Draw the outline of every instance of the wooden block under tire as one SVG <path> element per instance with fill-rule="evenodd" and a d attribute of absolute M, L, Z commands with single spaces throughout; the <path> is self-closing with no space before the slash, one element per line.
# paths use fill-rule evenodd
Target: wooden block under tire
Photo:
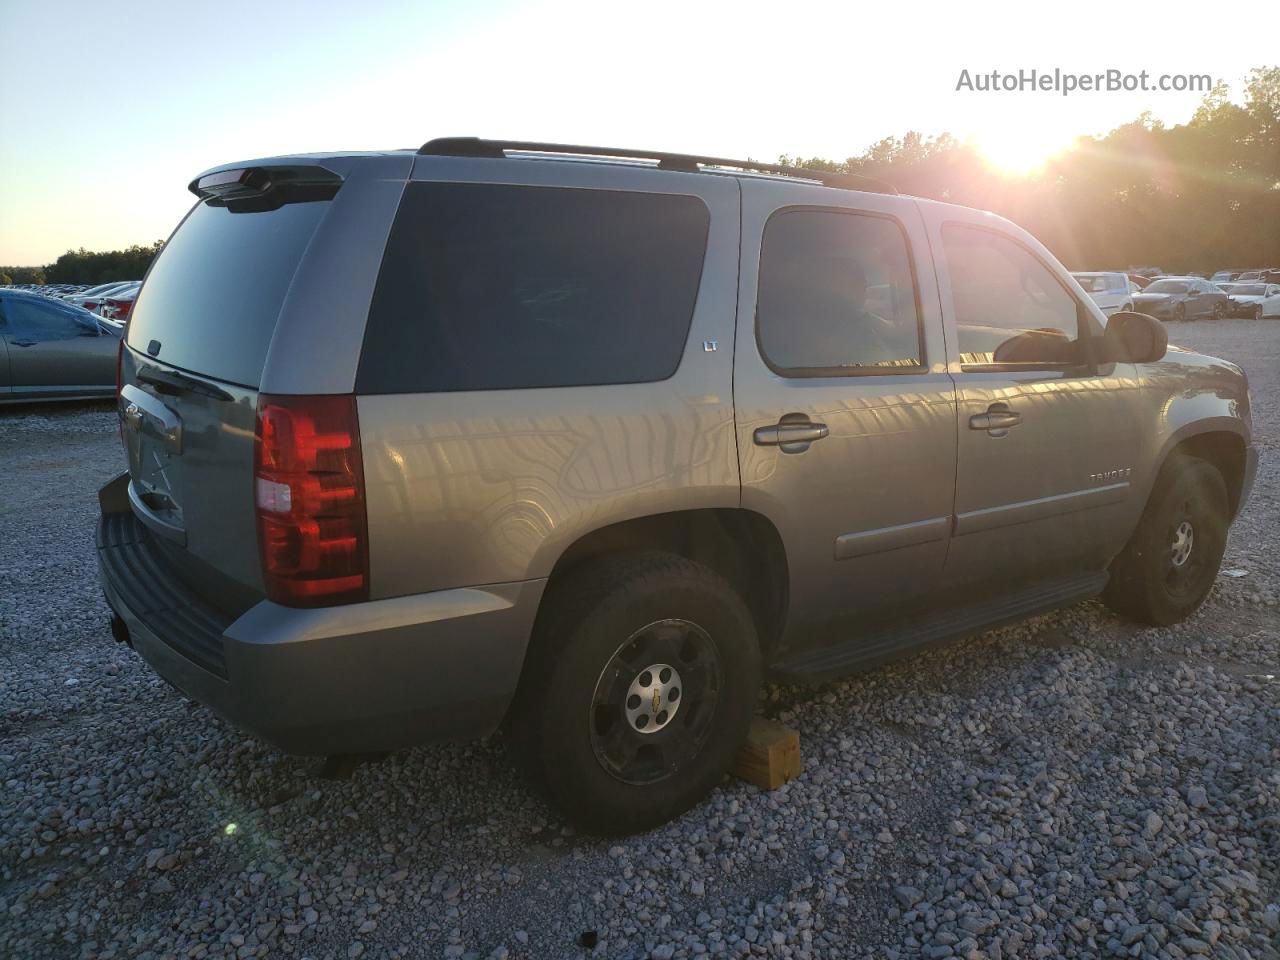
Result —
<path fill-rule="evenodd" d="M 747 739 L 736 756 L 731 772 L 736 776 L 767 790 L 773 790 L 799 775 L 801 771 L 799 733 L 777 721 L 758 716 L 753 718 Z"/>

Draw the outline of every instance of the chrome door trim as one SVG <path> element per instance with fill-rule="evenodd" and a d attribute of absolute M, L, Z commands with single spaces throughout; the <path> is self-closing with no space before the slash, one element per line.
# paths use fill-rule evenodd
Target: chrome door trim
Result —
<path fill-rule="evenodd" d="M 1075 512 L 1120 502 L 1127 498 L 1130 487 L 1128 480 L 1095 488 L 1054 495 L 956 514 L 954 535 L 959 536 L 1041 519 L 1059 514 Z"/>
<path fill-rule="evenodd" d="M 949 515 L 899 525 L 840 535 L 835 539 L 834 558 L 839 560 L 947 539 L 953 519 Z"/>

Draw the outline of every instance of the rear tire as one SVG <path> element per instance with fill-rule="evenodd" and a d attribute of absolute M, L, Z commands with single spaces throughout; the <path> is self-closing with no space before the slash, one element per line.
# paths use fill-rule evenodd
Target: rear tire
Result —
<path fill-rule="evenodd" d="M 1258 320 L 1262 320 L 1264 317 L 1264 307 L 1261 305 L 1257 305 L 1254 310 L 1253 315 L 1253 319 Z"/>
<path fill-rule="evenodd" d="M 635 553 L 592 561 L 555 586 L 544 602 L 507 730 L 520 762 L 576 826 L 597 834 L 633 833 L 668 821 L 697 803 L 721 780 L 746 736 L 760 687 L 761 666 L 756 628 L 744 601 L 721 576 L 705 566 L 669 553 Z"/>
<path fill-rule="evenodd" d="M 1217 576 L 1228 536 L 1228 500 L 1225 484 L 1218 469 L 1200 458 L 1178 455 L 1162 469 L 1138 526 L 1127 545 L 1111 564 L 1111 579 L 1103 595 L 1104 602 L 1116 612 L 1139 622 L 1161 626 L 1183 621 L 1203 603 Z"/>

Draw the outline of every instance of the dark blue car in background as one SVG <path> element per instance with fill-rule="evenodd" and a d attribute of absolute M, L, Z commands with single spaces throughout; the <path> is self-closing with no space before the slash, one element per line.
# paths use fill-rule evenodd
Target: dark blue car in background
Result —
<path fill-rule="evenodd" d="M 114 396 L 117 357 L 123 326 L 110 323 L 80 307 L 42 296 L 12 289 L 0 289 L 0 403 Z"/>

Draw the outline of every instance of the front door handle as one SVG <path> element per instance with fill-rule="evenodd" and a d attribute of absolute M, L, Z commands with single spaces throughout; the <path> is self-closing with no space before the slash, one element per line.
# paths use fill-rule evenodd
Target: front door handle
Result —
<path fill-rule="evenodd" d="M 1007 435 L 1009 428 L 1019 425 L 1022 421 L 1021 414 L 1011 410 L 1007 404 L 998 402 L 990 405 L 986 413 L 971 416 L 969 422 L 970 429 L 987 431 L 990 436 L 999 438 Z"/>
<path fill-rule="evenodd" d="M 808 449 L 812 442 L 827 437 L 829 433 L 827 425 L 810 421 L 804 414 L 787 414 L 775 425 L 757 428 L 753 434 L 754 444 L 764 446 L 779 446 L 784 453 L 798 453 Z"/>
<path fill-rule="evenodd" d="M 36 345 L 40 342 L 38 340 L 24 339 L 15 339 L 10 341 L 11 344 L 15 346 L 26 347 Z"/>

